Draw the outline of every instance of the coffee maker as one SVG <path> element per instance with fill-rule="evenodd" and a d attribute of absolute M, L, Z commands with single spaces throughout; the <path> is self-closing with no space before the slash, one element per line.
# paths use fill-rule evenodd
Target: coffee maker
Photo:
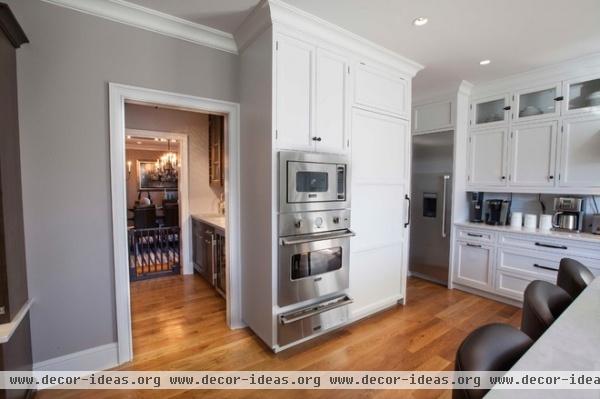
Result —
<path fill-rule="evenodd" d="M 484 192 L 470 192 L 469 194 L 470 198 L 469 203 L 469 221 L 475 223 L 483 223 L 483 200 Z"/>
<path fill-rule="evenodd" d="M 486 206 L 485 219 L 485 223 L 489 225 L 506 225 L 508 221 L 508 216 L 510 209 L 510 201 L 498 199 L 494 199 L 485 201 Z"/>
<path fill-rule="evenodd" d="M 584 200 L 581 198 L 576 198 L 560 197 L 554 199 L 554 213 L 552 222 L 554 230 L 565 231 L 579 232 L 583 230 L 584 208 Z"/>

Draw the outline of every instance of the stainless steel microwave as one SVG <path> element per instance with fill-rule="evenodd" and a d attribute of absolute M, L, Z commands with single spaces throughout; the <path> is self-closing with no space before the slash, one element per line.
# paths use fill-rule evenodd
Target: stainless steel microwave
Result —
<path fill-rule="evenodd" d="M 302 152 L 291 152 L 283 151 L 279 153 L 280 196 L 280 212 L 292 212 L 345 209 L 350 207 L 350 199 L 348 187 L 349 181 L 349 161 L 347 157 L 339 155 Z"/>

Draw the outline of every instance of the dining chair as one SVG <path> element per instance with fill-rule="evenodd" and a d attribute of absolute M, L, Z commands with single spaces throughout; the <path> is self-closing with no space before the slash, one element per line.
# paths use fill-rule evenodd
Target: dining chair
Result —
<path fill-rule="evenodd" d="M 462 342 L 457 351 L 455 365 L 455 371 L 508 371 L 531 346 L 534 342 L 527 334 L 507 324 L 495 323 L 480 327 L 471 332 Z M 483 398 L 489 389 L 453 389 L 452 399 L 476 399 Z"/>
<path fill-rule="evenodd" d="M 574 299 L 591 283 L 594 278 L 593 273 L 579 261 L 569 258 L 563 258 L 560 262 L 557 280 L 557 285 L 563 289 Z"/>
<path fill-rule="evenodd" d="M 164 221 L 163 223 L 164 227 L 179 227 L 179 208 L 177 203 L 167 202 L 169 203 L 163 203 Z"/>
<path fill-rule="evenodd" d="M 142 229 L 153 228 L 157 227 L 156 216 L 156 208 L 153 204 L 149 206 L 138 206 L 134 208 L 134 227 L 137 229 Z"/>
<path fill-rule="evenodd" d="M 537 340 L 571 303 L 573 298 L 562 288 L 548 282 L 539 280 L 535 280 L 530 283 L 525 290 L 523 304 L 521 330 L 529 336 L 533 341 Z"/>

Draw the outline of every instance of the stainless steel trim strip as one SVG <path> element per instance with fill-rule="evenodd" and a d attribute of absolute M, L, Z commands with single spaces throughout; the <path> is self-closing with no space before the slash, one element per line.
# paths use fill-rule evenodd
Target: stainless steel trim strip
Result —
<path fill-rule="evenodd" d="M 309 234 L 301 236 L 295 236 L 283 238 L 281 240 L 281 245 L 294 245 L 301 244 L 318 241 L 337 239 L 357 236 L 351 229 L 345 229 L 343 233 L 337 232 L 333 232 L 313 234 Z"/>
<path fill-rule="evenodd" d="M 280 320 L 281 324 L 285 325 L 293 323 L 316 315 L 334 309 L 344 306 L 348 305 L 354 302 L 350 297 L 345 295 L 340 297 L 330 300 L 325 301 L 323 305 L 313 305 L 304 310 L 295 311 L 291 313 L 280 315 Z"/>
<path fill-rule="evenodd" d="M 446 227 L 447 199 L 446 197 L 447 193 L 447 184 L 450 177 L 449 175 L 444 175 L 443 178 L 443 194 L 442 215 L 442 231 L 441 235 L 443 239 L 447 237 L 446 231 Z"/>

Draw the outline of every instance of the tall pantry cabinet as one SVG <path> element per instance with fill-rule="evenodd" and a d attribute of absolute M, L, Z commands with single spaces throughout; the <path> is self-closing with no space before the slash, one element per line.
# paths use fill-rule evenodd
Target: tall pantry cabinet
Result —
<path fill-rule="evenodd" d="M 405 299 L 410 190 L 410 122 L 411 80 L 421 66 L 329 23 L 275 0 L 263 2 L 245 22 L 236 35 L 241 55 L 241 160 L 243 292 L 243 319 L 267 344 L 277 352 L 277 314 L 283 311 L 277 306 L 278 218 L 278 151 L 305 151 L 347 155 L 350 160 L 352 227 L 357 236 L 351 240 L 350 259 L 350 286 L 348 294 L 354 301 L 350 308 L 350 320 L 354 321 Z"/>

